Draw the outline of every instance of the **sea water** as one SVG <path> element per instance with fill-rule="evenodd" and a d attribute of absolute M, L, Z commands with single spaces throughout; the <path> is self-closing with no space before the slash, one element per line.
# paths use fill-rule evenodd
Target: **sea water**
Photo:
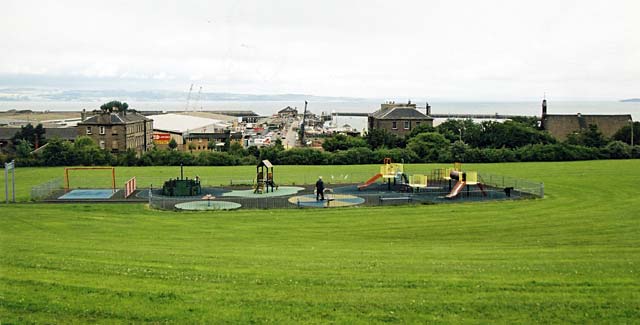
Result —
<path fill-rule="evenodd" d="M 297 107 L 300 113 L 304 108 L 304 102 L 300 101 L 204 101 L 187 106 L 186 102 L 164 101 L 139 101 L 122 99 L 129 104 L 131 109 L 161 111 L 238 110 L 249 110 L 264 116 L 271 116 L 286 106 Z M 429 103 L 433 114 L 494 114 L 536 116 L 541 116 L 541 101 L 497 102 L 476 102 L 434 101 Z M 634 120 L 640 120 L 640 103 L 634 102 L 600 101 L 556 101 L 548 100 L 548 114 L 631 114 Z M 79 111 L 83 109 L 93 111 L 106 101 L 0 101 L 0 111 L 6 111 L 11 109 L 41 111 Z M 379 109 L 383 100 L 354 100 L 350 101 L 335 101 L 309 102 L 307 109 L 316 114 L 338 112 L 348 112 L 369 113 Z M 366 117 L 350 117 L 340 116 L 332 122 L 338 127 L 347 124 L 358 130 L 366 129 Z M 417 102 L 416 104 L 424 111 L 425 102 Z"/>

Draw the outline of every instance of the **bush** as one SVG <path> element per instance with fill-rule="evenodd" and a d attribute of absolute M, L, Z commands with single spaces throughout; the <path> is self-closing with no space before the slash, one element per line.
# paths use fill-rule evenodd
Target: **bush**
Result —
<path fill-rule="evenodd" d="M 372 150 L 368 148 L 353 148 L 353 149 L 342 151 L 338 151 L 332 154 L 330 159 L 330 163 L 336 165 L 368 164 L 375 163 L 379 163 L 383 160 L 378 160 L 376 156 Z"/>
<path fill-rule="evenodd" d="M 612 141 L 604 147 L 604 151 L 608 156 L 609 158 L 614 159 L 626 159 L 631 158 L 631 147 L 627 144 L 621 141 Z"/>
<path fill-rule="evenodd" d="M 391 158 L 392 162 L 407 163 L 415 163 L 420 162 L 420 158 L 418 157 L 416 153 L 408 149 L 394 148 L 396 149 L 378 149 L 373 152 L 375 158 L 373 160 L 376 162 L 382 162 L 386 158 Z"/>
<path fill-rule="evenodd" d="M 434 162 L 439 160 L 440 152 L 441 150 L 448 151 L 450 144 L 449 140 L 439 133 L 432 132 L 430 133 L 423 133 L 419 134 L 415 137 L 410 139 L 406 147 L 411 150 L 419 157 L 422 162 Z"/>

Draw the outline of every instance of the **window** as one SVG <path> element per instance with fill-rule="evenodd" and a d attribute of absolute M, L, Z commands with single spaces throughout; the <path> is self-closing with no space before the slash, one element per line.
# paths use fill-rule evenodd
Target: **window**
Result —
<path fill-rule="evenodd" d="M 117 140 L 113 140 L 112 143 L 112 149 L 117 149 L 118 147 L 118 142 Z"/>
<path fill-rule="evenodd" d="M 397 129 L 397 123 L 398 122 L 394 121 L 392 123 L 392 129 L 395 129 L 393 130 Z"/>
<path fill-rule="evenodd" d="M 113 127 L 111 128 L 112 132 L 112 135 L 116 135 L 118 134 L 117 127 Z"/>
<path fill-rule="evenodd" d="M 91 135 L 92 133 L 92 131 L 90 126 L 86 127 L 86 133 L 87 135 Z"/>
<path fill-rule="evenodd" d="M 105 149 L 105 141 L 103 140 L 101 140 L 99 144 L 100 148 L 101 149 Z"/>
<path fill-rule="evenodd" d="M 419 126 L 421 122 L 420 121 L 416 121 L 415 124 L 417 126 Z"/>
<path fill-rule="evenodd" d="M 105 127 L 103 126 L 99 126 L 99 133 L 100 135 L 104 135 L 106 132 Z"/>
<path fill-rule="evenodd" d="M 410 128 L 410 122 L 408 121 L 404 121 L 404 129 L 407 130 Z"/>

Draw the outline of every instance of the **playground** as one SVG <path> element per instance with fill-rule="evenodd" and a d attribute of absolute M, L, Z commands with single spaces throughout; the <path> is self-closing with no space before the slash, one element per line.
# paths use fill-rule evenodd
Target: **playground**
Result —
<path fill-rule="evenodd" d="M 180 166 L 179 177 L 166 179 L 161 187 L 155 188 L 151 185 L 139 187 L 137 178 L 133 177 L 120 187 L 116 183 L 115 169 L 111 167 L 78 167 L 65 169 L 64 186 L 52 189 L 41 201 L 62 203 L 95 202 L 146 202 L 153 208 L 165 210 L 199 210 L 272 209 L 303 208 L 330 208 L 343 207 L 454 203 L 544 197 L 543 184 L 465 169 L 461 163 L 454 163 L 450 167 L 431 169 L 421 173 L 405 173 L 405 166 L 386 157 L 376 172 L 364 182 L 354 182 L 355 176 L 348 182 L 336 182 L 332 175 L 322 187 L 323 200 L 314 184 L 281 184 L 277 182 L 276 169 L 279 173 L 286 174 L 286 167 L 279 169 L 267 160 L 259 162 L 253 179 L 217 186 L 203 185 L 199 175 L 185 175 L 184 167 Z M 80 181 L 84 178 L 74 172 L 99 170 L 104 176 L 103 188 L 88 187 Z M 349 179 L 347 175 L 336 180 Z"/>

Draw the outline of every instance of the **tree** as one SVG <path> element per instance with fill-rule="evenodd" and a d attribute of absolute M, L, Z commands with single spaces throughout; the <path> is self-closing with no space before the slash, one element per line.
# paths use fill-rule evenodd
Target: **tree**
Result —
<path fill-rule="evenodd" d="M 386 148 L 390 149 L 395 148 L 404 148 L 406 145 L 404 139 L 400 138 L 396 135 L 389 132 L 385 129 L 370 129 L 365 136 L 365 139 L 370 148 L 373 150 L 380 148 Z"/>
<path fill-rule="evenodd" d="M 411 139 L 407 144 L 407 148 L 413 151 L 425 162 L 431 162 L 438 161 L 440 151 L 449 151 L 450 141 L 441 134 L 433 132 L 428 133 L 422 133 Z"/>
<path fill-rule="evenodd" d="M 449 119 L 437 126 L 437 131 L 444 136 L 451 142 L 458 141 L 462 141 L 468 144 L 473 144 L 480 136 L 481 129 L 479 124 L 475 123 L 470 119 L 458 120 L 460 119 Z"/>
<path fill-rule="evenodd" d="M 583 129 L 576 133 L 571 134 L 568 136 L 566 141 L 568 144 L 579 145 L 590 147 L 601 148 L 607 145 L 610 141 L 600 131 L 596 125 L 590 124 L 587 129 Z"/>
<path fill-rule="evenodd" d="M 337 134 L 333 136 L 326 138 L 322 145 L 323 149 L 326 151 L 333 152 L 339 150 L 346 150 L 357 147 L 367 147 L 367 143 L 364 138 L 358 137 L 349 136 L 342 134 Z"/>
<path fill-rule="evenodd" d="M 632 131 L 633 128 L 633 139 L 634 145 L 640 144 L 640 122 L 633 122 L 633 124 L 630 123 L 626 125 L 619 130 L 613 135 L 612 139 L 624 142 L 631 145 Z"/>
<path fill-rule="evenodd" d="M 412 129 L 410 133 L 407 137 L 407 141 L 411 138 L 412 138 L 421 133 L 432 132 L 436 132 L 436 128 L 430 125 L 426 124 L 420 124 Z"/>
<path fill-rule="evenodd" d="M 25 140 L 29 142 L 32 148 L 40 147 L 44 145 L 46 141 L 44 138 L 45 130 L 42 124 L 38 124 L 35 128 L 30 122 L 28 125 L 22 126 L 18 132 L 13 136 L 12 141 L 14 143 L 18 143 L 18 140 Z"/>
<path fill-rule="evenodd" d="M 111 101 L 109 102 L 104 104 L 100 106 L 100 109 L 105 113 L 112 113 L 115 108 L 117 112 L 125 112 L 127 111 L 129 106 L 126 102 L 122 103 L 119 101 Z"/>
<path fill-rule="evenodd" d="M 25 158 L 29 156 L 33 149 L 31 145 L 27 140 L 21 139 L 20 139 L 16 145 L 16 153 L 19 158 Z"/>
<path fill-rule="evenodd" d="M 176 149 L 178 145 L 175 139 L 173 138 L 172 137 L 168 144 L 168 146 L 172 151 Z"/>
<path fill-rule="evenodd" d="M 188 148 L 191 154 L 192 153 L 194 152 L 192 151 L 196 149 L 196 145 L 192 142 L 189 142 L 188 147 Z"/>

